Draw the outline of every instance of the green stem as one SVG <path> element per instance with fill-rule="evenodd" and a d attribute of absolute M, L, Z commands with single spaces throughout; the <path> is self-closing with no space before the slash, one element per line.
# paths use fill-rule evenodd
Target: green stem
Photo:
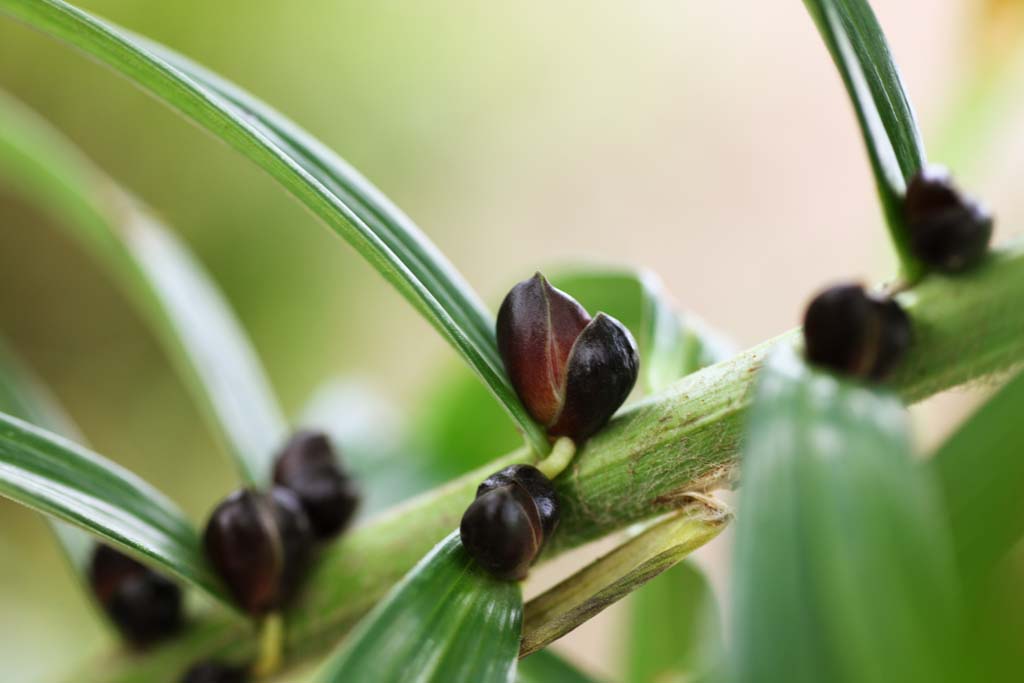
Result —
<path fill-rule="evenodd" d="M 253 675 L 258 678 L 268 677 L 277 672 L 281 667 L 283 660 L 284 632 L 284 622 L 280 613 L 272 613 L 265 617 L 260 627 L 259 638 L 259 645 L 257 657 L 251 668 Z"/>
<path fill-rule="evenodd" d="M 576 445 L 573 440 L 567 437 L 561 437 L 554 444 L 550 454 L 546 458 L 539 462 L 536 466 L 544 475 L 550 479 L 554 479 L 565 470 L 572 460 L 576 452 Z"/>
<path fill-rule="evenodd" d="M 687 494 L 729 485 L 736 476 L 743 417 L 759 365 L 776 344 L 799 344 L 799 330 L 794 330 L 690 376 L 625 411 L 586 444 L 555 482 L 564 507 L 561 524 L 546 553 L 545 558 L 684 505 L 691 499 Z M 435 544 L 456 527 L 479 482 L 492 472 L 515 462 L 535 462 L 535 457 L 525 447 L 361 525 L 325 552 L 301 596 L 288 612 L 287 649 L 291 662 L 304 662 L 327 652 L 365 612 Z M 913 317 L 916 337 L 912 352 L 891 384 L 910 403 L 944 390 L 1019 365 L 1024 356 L 1024 249 L 1014 248 L 995 253 L 977 269 L 953 279 L 932 275 L 898 297 Z M 213 613 L 204 617 L 182 638 L 145 656 L 113 658 L 75 671 L 74 680 L 128 683 L 161 680 L 202 656 L 221 655 L 235 657 L 253 656 L 254 645 L 245 628 L 227 614 Z"/>

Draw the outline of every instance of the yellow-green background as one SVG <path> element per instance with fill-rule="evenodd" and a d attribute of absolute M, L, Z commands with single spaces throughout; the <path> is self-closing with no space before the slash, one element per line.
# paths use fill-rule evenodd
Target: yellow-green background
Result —
<path fill-rule="evenodd" d="M 590 259 L 650 266 L 660 272 L 680 302 L 748 344 L 794 325 L 809 294 L 834 278 L 885 278 L 892 266 L 860 141 L 838 79 L 799 0 L 722 3 L 693 0 L 364 1 L 98 0 L 80 3 L 90 10 L 172 46 L 251 90 L 305 126 L 356 165 L 415 218 L 489 301 L 544 264 Z M 0 85 L 43 113 L 101 166 L 178 229 L 222 287 L 252 336 L 286 408 L 295 413 L 320 381 L 340 374 L 371 378 L 407 411 L 430 398 L 430 382 L 457 365 L 453 353 L 368 267 L 248 162 L 82 55 L 0 17 Z M 90 260 L 34 211 L 0 186 L 0 331 L 51 385 L 97 449 L 167 490 L 197 520 L 233 484 L 229 470 L 159 350 L 125 300 Z M 1024 127 L 1015 124 L 1020 3 L 1003 1 L 877 0 L 875 6 L 892 41 L 937 160 L 948 162 L 998 209 L 1000 239 L 1018 234 L 1024 221 L 1024 201 L 1015 190 L 1024 153 Z M 39 680 L 102 648 L 108 638 L 83 601 L 39 519 L 14 505 L 0 501 L 0 652 L 5 682 Z M 615 610 L 569 639 L 575 657 L 596 671 L 614 671 Z M 958 396 L 930 403 L 917 419 L 923 445 L 949 430 L 964 401 Z M 1003 98 L 985 97 L 985 78 L 1004 82 Z M 704 560 L 716 568 L 728 547 L 717 543 Z"/>

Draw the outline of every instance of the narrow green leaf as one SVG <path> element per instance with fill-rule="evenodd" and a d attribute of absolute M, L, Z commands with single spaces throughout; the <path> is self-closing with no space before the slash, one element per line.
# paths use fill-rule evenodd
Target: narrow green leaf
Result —
<path fill-rule="evenodd" d="M 1024 405 L 1024 373 L 1020 373 L 990 399 L 943 445 L 929 463 L 943 490 L 958 564 L 965 579 L 972 583 L 987 578 L 994 567 L 1024 536 L 1024 422 L 1021 418 L 1021 410 Z"/>
<path fill-rule="evenodd" d="M 341 651 L 330 659 L 315 679 L 319 683 L 346 683 L 350 681 L 373 681 L 377 683 L 510 683 L 515 680 L 522 616 L 522 598 L 519 583 L 496 580 L 479 568 L 463 548 L 457 530 L 436 546 L 359 624 L 343 645 Z"/>
<path fill-rule="evenodd" d="M 340 158 L 285 118 L 246 93 L 166 49 L 105 22 L 60 0 L 0 0 L 0 10 L 79 48 L 118 71 L 231 146 L 264 169 L 365 258 L 452 344 L 500 401 L 539 453 L 546 453 L 550 445 L 522 406 L 504 373 L 495 345 L 492 317 L 469 286 L 418 228 Z"/>
<path fill-rule="evenodd" d="M 532 655 L 521 660 L 518 666 L 517 683 L 596 683 L 594 679 L 580 671 L 564 659 L 555 654 L 549 648 L 537 652 Z"/>
<path fill-rule="evenodd" d="M 834 683 L 957 681 L 958 589 L 949 541 L 934 481 L 911 457 L 904 408 L 893 395 L 851 384 L 807 367 L 786 344 L 769 359 L 758 382 L 746 432 L 734 567 L 734 655 L 737 682 Z"/>
<path fill-rule="evenodd" d="M 77 428 L 45 387 L 23 363 L 21 363 L 0 339 L 0 411 L 61 435 L 78 443 L 85 442 Z M 55 519 L 47 519 L 71 566 L 79 576 L 84 576 L 92 556 L 95 542 L 88 533 L 79 528 Z"/>
<path fill-rule="evenodd" d="M 525 657 L 545 647 L 678 563 L 695 550 L 717 537 L 731 519 L 731 511 L 723 504 L 713 498 L 692 494 L 689 503 L 676 513 L 660 521 L 568 578 L 533 599 L 526 604 L 521 653 Z"/>
<path fill-rule="evenodd" d="M 883 32 L 867 0 L 805 0 L 805 4 L 814 19 L 840 73 L 853 104 L 866 146 L 891 237 L 907 276 L 915 277 L 921 273 L 921 265 L 911 254 L 902 216 L 902 197 L 906 188 L 906 181 L 927 162 L 924 147 L 913 109 Z"/>
<path fill-rule="evenodd" d="M 203 558 L 197 534 L 181 512 L 161 493 L 128 471 L 72 442 L 5 414 L 0 414 L 0 494 L 37 511 L 83 528 L 112 546 L 116 546 L 159 570 L 177 577 L 229 605 L 218 582 L 209 571 Z"/>
<path fill-rule="evenodd" d="M 636 337 L 640 352 L 643 385 L 650 394 L 660 391 L 676 380 L 698 369 L 724 360 L 736 354 L 739 348 L 693 314 L 679 312 L 657 275 L 645 269 L 577 267 L 554 275 L 551 282 L 576 298 L 591 312 L 602 311 L 620 320 Z"/>
<path fill-rule="evenodd" d="M 10 185 L 33 199 L 65 229 L 107 267 L 151 325 L 200 402 L 215 431 L 227 445 L 244 479 L 261 484 L 269 478 L 272 456 L 284 438 L 287 427 L 259 361 L 236 317 L 212 281 L 179 240 L 87 159 L 68 140 L 21 104 L 0 92 L 0 173 Z"/>
<path fill-rule="evenodd" d="M 672 680 L 699 682 L 721 662 L 724 655 L 718 602 L 704 573 L 690 561 L 684 561 L 654 579 L 632 596 L 626 663 L 626 679 L 632 683 L 659 683 Z"/>

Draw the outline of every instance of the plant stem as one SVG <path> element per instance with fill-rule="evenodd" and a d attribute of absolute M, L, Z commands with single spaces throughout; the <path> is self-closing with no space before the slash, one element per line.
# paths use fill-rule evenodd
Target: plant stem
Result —
<path fill-rule="evenodd" d="M 282 662 L 284 639 L 284 622 L 280 613 L 272 613 L 265 617 L 260 627 L 259 636 L 259 647 L 257 657 L 251 668 L 253 675 L 260 678 L 272 675 L 280 669 Z"/>
<path fill-rule="evenodd" d="M 749 403 L 756 373 L 767 354 L 778 344 L 799 344 L 799 330 L 794 330 L 683 379 L 662 392 L 623 411 L 607 428 L 584 444 L 568 468 L 554 481 L 563 505 L 561 526 L 549 545 L 545 558 L 684 505 L 689 494 L 730 485 L 736 478 L 743 415 Z M 287 612 L 286 647 L 291 661 L 298 663 L 323 654 L 433 546 L 456 527 L 479 482 L 494 471 L 516 462 L 534 462 L 534 456 L 525 447 L 359 526 L 324 553 L 297 602 Z M 892 388 L 910 403 L 948 388 L 1018 366 L 1024 359 L 1024 250 L 1017 247 L 992 254 L 979 268 L 954 278 L 932 275 L 899 296 L 914 321 L 915 341 L 912 351 L 892 381 Z M 204 656 L 252 657 L 254 646 L 245 624 L 223 613 L 210 613 L 176 641 L 141 657 L 114 657 L 76 670 L 74 679 L 106 683 L 140 683 L 162 679 Z"/>
<path fill-rule="evenodd" d="M 561 437 L 554 444 L 550 454 L 544 459 L 537 463 L 536 467 L 549 479 L 555 479 L 558 475 L 562 473 L 571 462 L 576 452 L 576 445 L 573 440 L 567 437 Z"/>

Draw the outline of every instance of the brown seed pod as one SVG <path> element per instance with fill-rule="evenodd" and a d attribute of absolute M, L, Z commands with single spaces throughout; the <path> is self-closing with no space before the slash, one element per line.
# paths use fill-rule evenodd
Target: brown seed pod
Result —
<path fill-rule="evenodd" d="M 521 580 L 525 578 L 532 563 L 557 527 L 560 515 L 559 503 L 551 482 L 537 469 L 528 465 L 514 465 L 492 475 L 478 487 L 477 496 L 464 513 L 460 527 L 460 534 L 463 545 L 479 564 L 496 577 L 507 580 Z"/>
<path fill-rule="evenodd" d="M 187 671 L 181 679 L 181 683 L 247 683 L 250 678 L 246 669 L 211 660 L 195 664 Z"/>
<path fill-rule="evenodd" d="M 851 284 L 831 287 L 816 296 L 806 310 L 803 332 L 807 357 L 811 362 L 851 376 L 879 380 L 886 378 L 903 358 L 912 341 L 912 326 L 909 318 L 895 300 L 870 295 L 860 285 Z"/>
<path fill-rule="evenodd" d="M 310 523 L 298 498 L 290 491 L 282 487 L 274 487 L 267 493 L 246 489 L 239 490 L 220 503 L 210 516 L 204 536 L 204 546 L 207 557 L 241 607 L 250 614 L 263 615 L 279 608 L 295 591 L 307 568 L 314 539 Z"/>
<path fill-rule="evenodd" d="M 962 271 L 978 262 L 986 253 L 993 231 L 993 219 L 988 209 L 974 199 L 960 192 L 945 169 L 935 166 L 926 166 L 909 180 L 904 200 L 904 218 L 910 238 L 912 251 L 921 261 L 934 268 L 948 272 Z"/>
<path fill-rule="evenodd" d="M 155 643 L 178 632 L 182 624 L 182 596 L 180 588 L 174 583 L 133 559 L 105 545 L 100 545 L 95 548 L 89 570 L 89 579 L 94 595 L 126 641 L 138 647 L 144 647 Z"/>
<path fill-rule="evenodd" d="M 569 295 L 551 286 L 538 272 L 533 278 L 519 283 L 507 295 L 499 311 L 496 328 L 499 351 L 512 384 L 532 417 L 543 424 L 551 436 L 568 436 L 578 441 L 585 439 L 603 427 L 628 396 L 636 381 L 639 368 L 639 359 L 634 338 L 620 322 L 600 312 L 593 318 Z"/>
<path fill-rule="evenodd" d="M 304 508 L 317 538 L 323 540 L 337 535 L 348 525 L 357 509 L 360 498 L 359 490 L 352 478 L 342 469 L 327 436 L 321 432 L 299 431 L 292 436 L 277 458 L 274 473 L 274 483 L 289 489 L 298 497 Z"/>

